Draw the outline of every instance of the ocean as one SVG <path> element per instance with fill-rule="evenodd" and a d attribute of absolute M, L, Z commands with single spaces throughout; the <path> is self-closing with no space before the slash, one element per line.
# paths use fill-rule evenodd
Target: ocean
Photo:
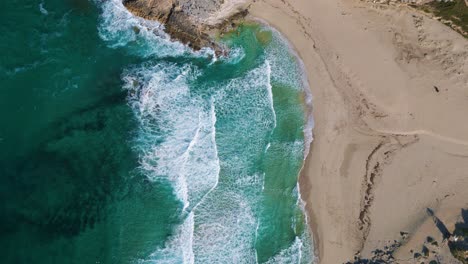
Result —
<path fill-rule="evenodd" d="M 216 57 L 209 48 L 196 52 L 179 43 L 170 41 L 160 24 L 133 16 L 124 8 L 120 0 L 22 0 L 3 1 L 0 7 L 0 122 L 0 194 L 2 201 L 0 213 L 0 243 L 2 263 L 308 263 L 314 259 L 312 241 L 297 180 L 311 137 L 312 120 L 309 115 L 311 98 L 300 63 L 290 47 L 277 31 L 259 23 L 245 23 L 218 39 L 230 49 L 228 57 Z"/>

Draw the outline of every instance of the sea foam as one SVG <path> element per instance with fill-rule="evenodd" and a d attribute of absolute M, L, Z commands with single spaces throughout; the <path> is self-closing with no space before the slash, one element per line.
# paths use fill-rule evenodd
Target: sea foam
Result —
<path fill-rule="evenodd" d="M 171 184 L 177 197 L 183 202 L 183 214 L 187 215 L 182 224 L 177 228 L 176 235 L 166 244 L 165 248 L 156 251 L 151 258 L 166 263 L 179 263 L 181 255 L 184 263 L 193 263 L 193 254 L 192 245 L 194 213 L 193 209 L 200 203 L 204 196 L 211 192 L 216 186 L 218 181 L 219 167 L 215 138 L 215 126 L 216 120 L 213 100 L 206 101 L 196 96 L 192 97 L 187 83 L 198 75 L 195 67 L 188 65 L 181 67 L 166 63 L 152 65 L 146 65 L 129 70 L 124 73 L 125 87 L 129 92 L 129 103 L 140 122 L 140 134 L 137 140 L 141 155 L 140 161 L 143 172 L 151 181 L 165 181 Z"/>
<path fill-rule="evenodd" d="M 147 263 L 258 263 L 256 243 L 262 224 L 259 219 L 262 195 L 265 188 L 265 173 L 258 170 L 258 164 L 269 150 L 272 133 L 277 126 L 277 115 L 275 109 L 272 87 L 273 82 L 282 83 L 293 89 L 302 89 L 301 76 L 297 72 L 297 65 L 286 50 L 282 49 L 281 39 L 274 35 L 274 47 L 267 47 L 263 62 L 238 77 L 214 83 L 207 83 L 203 93 L 194 87 L 201 76 L 215 66 L 216 60 L 209 63 L 207 69 L 202 69 L 186 60 L 182 64 L 163 59 L 177 57 L 192 58 L 212 56 L 212 51 L 193 52 L 182 44 L 171 41 L 159 23 L 135 17 L 125 9 L 120 0 L 110 0 L 101 3 L 103 9 L 99 31 L 100 36 L 112 48 L 124 48 L 130 52 L 148 60 L 123 72 L 124 89 L 128 90 L 128 102 L 139 124 L 134 146 L 140 157 L 140 171 L 151 181 L 166 183 L 172 186 L 174 194 L 182 203 L 180 210 L 180 222 L 174 228 L 173 233 L 161 248 L 156 248 L 150 256 L 138 262 Z M 270 259 L 267 263 L 301 263 L 308 259 L 303 257 L 304 243 L 308 238 L 303 234 L 298 234 L 293 243 Z M 235 48 L 229 57 L 221 59 L 219 63 L 238 64 L 247 56 L 242 48 Z M 302 151 L 304 142 L 298 141 L 286 148 L 294 152 Z M 298 193 L 292 194 L 300 202 Z"/>
<path fill-rule="evenodd" d="M 43 0 L 39 5 L 39 9 L 42 14 L 44 15 L 48 15 L 50 13 L 48 13 L 47 9 L 45 9 Z"/>
<path fill-rule="evenodd" d="M 210 49 L 206 48 L 199 51 L 195 52 L 187 46 L 175 41 L 171 41 L 170 36 L 164 32 L 164 26 L 159 23 L 160 22 L 147 20 L 135 16 L 126 9 L 121 0 L 107 0 L 100 4 L 102 10 L 101 21 L 98 29 L 100 37 L 107 42 L 110 47 L 115 48 L 119 48 L 124 47 L 132 53 L 136 54 L 143 57 L 172 57 L 177 56 L 210 57 L 214 57 L 214 51 Z"/>

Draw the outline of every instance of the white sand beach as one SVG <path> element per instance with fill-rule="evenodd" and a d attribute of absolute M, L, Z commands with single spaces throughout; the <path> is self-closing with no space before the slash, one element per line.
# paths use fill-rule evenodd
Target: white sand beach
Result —
<path fill-rule="evenodd" d="M 313 96 L 314 140 L 300 179 L 301 190 L 310 219 L 318 262 L 322 264 L 335 264 L 353 260 L 355 255 L 365 258 L 371 256 L 371 251 L 392 244 L 395 240 L 403 243 L 394 254 L 399 263 L 414 263 L 413 252 L 419 250 L 428 235 L 442 242 L 442 236 L 426 211 L 429 207 L 450 230 L 459 217 L 461 208 L 468 208 L 468 51 L 468 40 L 448 27 L 424 14 L 406 6 L 374 4 L 370 1 L 314 0 L 256 0 L 249 8 L 251 15 L 265 21 L 280 31 L 291 43 L 304 62 Z M 438 250 L 442 258 L 446 248 L 440 243 Z M 454 260 L 447 256 L 445 264 Z"/>

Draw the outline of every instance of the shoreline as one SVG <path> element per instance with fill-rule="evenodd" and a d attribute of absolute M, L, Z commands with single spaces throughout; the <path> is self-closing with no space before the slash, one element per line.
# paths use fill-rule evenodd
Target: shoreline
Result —
<path fill-rule="evenodd" d="M 307 161 L 314 138 L 312 132 L 314 127 L 313 104 L 313 96 L 308 79 L 307 69 L 306 68 L 303 61 L 295 47 L 285 35 L 274 26 L 267 21 L 261 18 L 250 15 L 248 15 L 245 21 L 256 23 L 267 28 L 267 29 L 275 32 L 289 48 L 288 52 L 294 56 L 298 65 L 300 71 L 301 79 L 304 91 L 304 113 L 305 117 L 304 130 L 304 156 L 302 165 L 297 176 L 297 186 L 299 195 L 298 199 L 304 214 L 306 224 L 308 225 L 309 233 L 312 237 L 311 244 L 313 247 L 313 262 L 315 263 L 317 259 L 318 253 L 315 247 L 315 243 L 318 239 L 315 234 L 315 225 L 310 216 L 314 212 L 309 212 L 306 208 L 307 203 L 303 197 L 304 192 L 303 188 L 309 186 L 305 183 L 301 183 L 303 171 L 307 163 Z M 308 191 L 308 188 L 304 189 Z"/>
<path fill-rule="evenodd" d="M 262 13 L 253 12 L 249 9 L 250 13 L 247 17 L 248 20 L 259 23 L 266 26 L 271 30 L 277 31 L 279 34 L 289 46 L 289 52 L 295 56 L 300 68 L 303 81 L 304 89 L 310 89 L 305 91 L 306 97 L 306 116 L 304 132 L 304 145 L 305 143 L 304 161 L 298 175 L 298 181 L 299 197 L 300 201 L 303 205 L 305 215 L 306 223 L 309 227 L 309 230 L 312 237 L 311 245 L 313 246 L 314 258 L 314 263 L 318 263 L 320 252 L 316 244 L 319 244 L 319 238 L 317 234 L 317 225 L 313 211 L 308 208 L 306 198 L 311 186 L 307 179 L 305 176 L 305 172 L 311 158 L 310 151 L 313 145 L 314 139 L 314 133 L 310 134 L 311 138 L 306 140 L 306 129 L 309 128 L 308 123 L 312 122 L 311 132 L 314 130 L 314 114 L 313 95 L 308 76 L 309 76 L 308 71 L 298 50 L 294 44 L 278 26 L 264 18 Z"/>
<path fill-rule="evenodd" d="M 284 34 L 268 23 L 268 22 L 257 17 L 248 17 L 248 21 L 251 21 L 267 27 L 269 31 L 270 30 L 275 32 L 282 40 L 286 44 L 288 48 L 288 52 L 295 57 L 297 62 L 301 77 L 301 81 L 304 89 L 305 118 L 304 135 L 304 142 L 305 146 L 304 153 L 304 161 L 309 156 L 310 146 L 313 140 L 313 135 L 312 131 L 314 127 L 313 110 L 313 96 L 308 79 L 307 70 L 302 60 L 297 51 L 290 41 L 284 35 Z M 309 135 L 305 134 L 310 131 Z"/>
<path fill-rule="evenodd" d="M 299 50 L 295 45 L 294 41 L 289 38 L 287 34 L 281 30 L 281 26 L 273 22 L 276 20 L 271 20 L 265 17 L 263 11 L 258 12 L 255 10 L 249 9 L 249 14 L 246 18 L 251 21 L 259 23 L 266 26 L 271 30 L 276 30 L 288 45 L 291 53 L 295 56 L 299 65 L 303 79 L 304 89 L 309 89 L 306 95 L 310 101 L 306 102 L 307 111 L 306 116 L 305 130 L 308 128 L 307 123 L 311 121 L 312 123 L 311 132 L 312 132 L 315 127 L 314 114 L 314 106 L 313 99 L 314 97 L 309 79 L 310 74 L 309 74 Z M 307 200 L 305 197 L 309 197 L 309 191 L 311 187 L 310 183 L 305 175 L 309 162 L 310 164 L 311 154 L 310 154 L 314 141 L 314 133 L 311 133 L 311 139 L 304 141 L 305 146 L 304 161 L 298 175 L 299 198 L 304 208 L 306 223 L 308 224 L 310 233 L 312 235 L 312 239 L 311 243 L 313 247 L 314 257 L 314 263 L 319 263 L 320 249 L 315 245 L 318 245 L 320 240 L 317 232 L 318 228 L 314 213 L 314 211 L 309 208 Z"/>
<path fill-rule="evenodd" d="M 420 263 L 408 252 L 420 249 L 427 234 L 439 239 L 440 235 L 425 211 L 429 207 L 451 228 L 462 208 L 468 206 L 468 182 L 462 170 L 468 169 L 468 126 L 459 122 L 468 110 L 466 99 L 468 61 L 467 40 L 444 25 L 414 10 L 356 1 L 348 2 L 337 0 L 297 1 L 263 0 L 254 2 L 249 8 L 250 16 L 264 21 L 283 35 L 304 64 L 313 98 L 314 138 L 299 177 L 299 184 L 313 238 L 314 251 L 318 263 L 341 263 L 352 260 L 356 257 L 371 258 L 373 249 L 384 248 L 397 240 L 403 244 L 394 250 L 395 259 L 408 259 L 402 263 Z M 401 231 L 409 233 L 409 240 L 401 237 Z M 432 87 L 445 87 L 441 91 Z"/>

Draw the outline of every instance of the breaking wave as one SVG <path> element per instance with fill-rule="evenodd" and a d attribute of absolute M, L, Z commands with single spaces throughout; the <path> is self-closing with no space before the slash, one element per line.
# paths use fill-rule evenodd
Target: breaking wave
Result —
<path fill-rule="evenodd" d="M 298 94 L 303 92 L 304 85 L 300 70 L 280 37 L 274 34 L 273 43 L 267 47 L 262 61 L 240 75 L 217 82 L 201 82 L 205 72 L 216 70 L 216 63 L 235 65 L 240 64 L 248 54 L 241 48 L 233 48 L 230 57 L 202 66 L 191 62 L 190 58 L 208 58 L 214 54 L 209 48 L 196 53 L 180 43 L 171 41 L 159 23 L 135 17 L 125 9 L 120 0 L 109 0 L 101 3 L 102 13 L 99 34 L 112 48 L 123 48 L 147 61 L 124 71 L 122 75 L 123 87 L 128 93 L 128 103 L 139 123 L 138 132 L 135 138 L 135 148 L 140 156 L 140 170 L 151 182 L 158 181 L 172 186 L 174 194 L 182 203 L 182 207 L 174 210 L 180 213 L 180 222 L 174 225 L 172 234 L 163 245 L 145 259 L 137 260 L 141 263 L 258 263 L 257 241 L 262 223 L 260 217 L 266 173 L 257 166 L 262 162 L 271 145 L 272 135 L 278 124 L 272 83 L 280 83 L 297 90 Z M 307 227 L 303 234 L 297 234 L 293 242 L 271 258 L 265 263 L 308 263 L 312 256 Z M 297 153 L 304 150 L 304 141 L 299 140 L 286 149 Z M 298 192 L 291 194 L 297 199 L 299 208 L 300 198 Z M 296 175 L 283 175 L 295 179 Z M 169 58 L 180 57 L 179 61 Z"/>

